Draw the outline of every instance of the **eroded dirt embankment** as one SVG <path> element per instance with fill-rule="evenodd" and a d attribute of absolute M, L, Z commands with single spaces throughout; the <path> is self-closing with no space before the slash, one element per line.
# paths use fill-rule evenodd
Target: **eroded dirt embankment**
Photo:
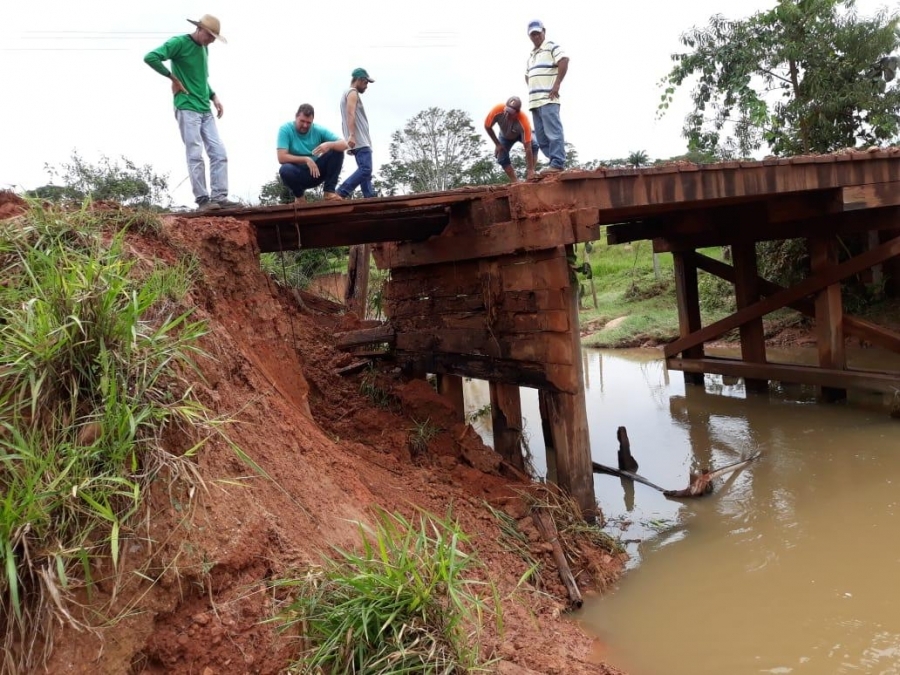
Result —
<path fill-rule="evenodd" d="M 124 581 L 112 605 L 120 620 L 86 633 L 65 629 L 57 638 L 48 671 L 56 673 L 276 673 L 283 672 L 298 645 L 267 622 L 279 600 L 267 583 L 317 563 L 330 546 L 353 547 L 359 542 L 356 521 L 370 521 L 373 506 L 410 515 L 419 507 L 443 517 L 451 508 L 503 599 L 504 631 L 489 626 L 484 639 L 485 654 L 500 658 L 499 673 L 616 673 L 613 667 L 588 662 L 595 643 L 564 617 L 564 589 L 557 578 L 549 545 L 540 540 L 519 493 L 524 488 L 469 426 L 455 421 L 450 406 L 424 381 L 401 382 L 389 373 L 379 376 L 378 384 L 398 402 L 391 410 L 377 407 L 360 392 L 360 374 L 343 379 L 333 372 L 350 358 L 332 348 L 334 320 L 304 313 L 290 293 L 278 287 L 260 271 L 251 226 L 232 219 L 167 218 L 161 233 L 130 236 L 128 249 L 143 262 L 158 258 L 174 265 L 189 255 L 199 260 L 200 281 L 190 295 L 174 303 L 195 308 L 195 318 L 207 320 L 210 330 L 202 345 L 208 356 L 197 361 L 204 380 L 196 382 L 198 397 L 224 421 L 224 432 L 268 477 L 263 479 L 219 434 L 200 428 L 196 435 L 210 437 L 197 459 L 201 483 L 153 491 L 152 515 L 129 532 L 119 570 L 96 571 L 99 586 L 90 603 L 98 608 L 109 602 L 115 577 Z M 531 554 L 543 564 L 543 589 L 518 583 L 527 570 L 526 561 L 503 546 L 502 535 L 487 502 L 513 516 L 530 541 Z M 622 560 L 585 544 L 576 551 L 578 580 L 585 592 L 605 586 L 620 574 Z M 422 452 L 411 452 L 410 437 L 416 421 L 427 420 L 441 430 Z M 198 439 L 173 436 L 165 440 L 174 450 L 190 448 Z M 129 573 L 150 558 L 153 562 L 144 578 Z"/>

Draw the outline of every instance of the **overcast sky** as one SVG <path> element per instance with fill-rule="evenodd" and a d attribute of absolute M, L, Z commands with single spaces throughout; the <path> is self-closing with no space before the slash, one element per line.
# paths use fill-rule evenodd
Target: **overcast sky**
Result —
<path fill-rule="evenodd" d="M 549 39 L 563 46 L 571 65 L 561 91 L 561 113 L 567 141 L 574 144 L 582 160 L 614 158 L 642 149 L 652 158 L 669 157 L 686 151 L 680 130 L 688 105 L 688 89 L 679 94 L 676 106 L 661 120 L 656 119 L 661 79 L 668 71 L 680 34 L 719 12 L 736 19 L 775 5 L 764 0 L 578 0 L 492 2 L 461 0 L 451 3 L 399 0 L 290 3 L 272 0 L 156 0 L 147 4 L 120 1 L 6 0 L 0 14 L 0 188 L 30 189 L 49 182 L 43 165 L 64 163 L 75 149 L 91 162 L 103 155 L 128 158 L 168 176 L 176 204 L 193 204 L 182 147 L 172 109 L 169 82 L 143 63 L 143 56 L 172 36 L 193 30 L 186 20 L 210 13 L 219 17 L 228 44 L 214 43 L 210 48 L 210 80 L 226 109 L 218 127 L 229 156 L 231 197 L 255 203 L 261 185 L 275 176 L 277 127 L 292 119 L 298 105 L 307 101 L 316 108 L 316 122 L 340 133 L 339 99 L 354 67 L 364 66 L 376 81 L 363 96 L 373 135 L 375 168 L 387 161 L 391 133 L 425 107 L 461 108 L 470 114 L 479 130 L 488 109 L 515 93 L 525 98 L 524 67 L 531 45 L 525 30 L 530 19 L 542 19 Z M 860 0 L 858 6 L 862 14 L 896 3 Z M 345 175 L 356 166 L 348 156 Z"/>

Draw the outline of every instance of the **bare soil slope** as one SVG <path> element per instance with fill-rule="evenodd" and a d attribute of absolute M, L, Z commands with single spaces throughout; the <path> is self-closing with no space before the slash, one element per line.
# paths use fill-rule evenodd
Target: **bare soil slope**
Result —
<path fill-rule="evenodd" d="M 209 322 L 210 331 L 202 346 L 209 355 L 198 362 L 204 378 L 195 385 L 201 400 L 222 418 L 226 435 L 269 477 L 260 476 L 217 432 L 199 428 L 197 436 L 210 438 L 197 457 L 202 482 L 178 491 L 155 489 L 151 517 L 137 524 L 123 547 L 119 571 L 105 570 L 106 578 L 123 578 L 124 588 L 112 599 L 113 584 L 96 570 L 99 587 L 87 609 L 111 602 L 120 620 L 82 633 L 67 628 L 57 637 L 48 670 L 55 673 L 284 673 L 299 644 L 267 622 L 280 600 L 267 583 L 318 563 L 330 546 L 353 547 L 359 543 L 356 521 L 370 521 L 373 505 L 411 515 L 418 506 L 443 517 L 451 507 L 503 597 L 504 631 L 488 630 L 484 653 L 503 659 L 496 668 L 503 673 L 617 673 L 614 668 L 589 661 L 598 646 L 564 615 L 565 593 L 553 565 L 550 546 L 540 540 L 518 491 L 525 487 L 467 425 L 455 422 L 448 404 L 424 381 L 401 382 L 389 372 L 378 383 L 398 401 L 390 410 L 377 407 L 360 392 L 360 375 L 342 379 L 333 372 L 350 358 L 332 348 L 335 319 L 306 314 L 294 298 L 260 271 L 252 227 L 231 218 L 187 219 L 169 217 L 161 234 L 134 235 L 128 240 L 133 256 L 173 263 L 189 255 L 199 260 L 202 280 L 184 303 Z M 500 528 L 485 503 L 507 511 L 531 539 L 532 554 L 544 564 L 544 593 L 519 582 L 528 565 L 502 546 Z M 585 545 L 577 553 L 577 577 L 584 590 L 601 589 L 621 573 L 621 559 Z M 409 438 L 415 423 L 426 420 L 442 429 L 425 451 L 412 453 Z M 149 559 L 154 562 L 146 579 L 128 572 Z M 198 438 L 168 438 L 173 448 L 189 449 Z"/>

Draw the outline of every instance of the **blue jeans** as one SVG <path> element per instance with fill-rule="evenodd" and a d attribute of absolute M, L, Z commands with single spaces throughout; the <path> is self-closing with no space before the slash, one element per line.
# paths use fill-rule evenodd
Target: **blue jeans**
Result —
<path fill-rule="evenodd" d="M 330 150 L 314 160 L 319 170 L 319 178 L 313 178 L 307 165 L 289 163 L 280 165 L 279 174 L 284 184 L 288 186 L 297 198 L 302 197 L 305 190 L 323 184 L 324 192 L 335 192 L 337 182 L 343 163 L 344 153 Z"/>
<path fill-rule="evenodd" d="M 503 150 L 497 157 L 498 164 L 504 168 L 510 165 L 511 163 L 509 152 L 515 143 L 520 142 L 524 145 L 524 141 L 522 135 L 520 135 L 516 138 L 511 140 L 506 138 L 501 134 L 498 139 Z M 539 148 L 540 147 L 533 136 L 531 144 L 534 156 L 536 161 Z"/>
<path fill-rule="evenodd" d="M 223 144 L 218 134 L 215 117 L 212 112 L 200 113 L 195 111 L 175 109 L 175 115 L 186 150 L 186 156 L 192 190 L 197 204 L 201 204 L 209 200 L 220 201 L 227 198 L 228 186 L 227 155 Z M 204 147 L 209 158 L 210 166 L 210 182 L 211 192 L 207 191 L 206 173 L 203 153 Z"/>
<path fill-rule="evenodd" d="M 364 198 L 374 197 L 375 193 L 372 181 L 373 168 L 372 159 L 372 151 L 370 147 L 364 147 L 349 151 L 356 158 L 357 170 L 346 179 L 337 189 L 337 193 L 344 198 L 349 197 L 354 191 L 356 187 L 360 187 Z"/>
<path fill-rule="evenodd" d="M 563 130 L 560 118 L 560 105 L 556 103 L 549 103 L 532 110 L 535 135 L 540 149 L 550 161 L 550 166 L 559 169 L 564 169 L 566 156 Z"/>

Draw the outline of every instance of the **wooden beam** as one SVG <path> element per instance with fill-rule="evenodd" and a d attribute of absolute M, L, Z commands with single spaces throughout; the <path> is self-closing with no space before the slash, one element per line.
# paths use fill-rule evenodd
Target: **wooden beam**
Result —
<path fill-rule="evenodd" d="M 339 349 L 344 350 L 364 345 L 378 343 L 384 343 L 393 344 L 396 339 L 396 333 L 394 328 L 388 324 L 380 327 L 368 328 L 359 330 L 340 332 L 335 335 L 336 341 L 335 346 Z"/>
<path fill-rule="evenodd" d="M 817 367 L 769 363 L 762 365 L 745 363 L 737 360 L 708 357 L 701 359 L 688 359 L 673 357 L 666 360 L 667 368 L 689 372 L 709 373 L 746 378 L 765 378 L 776 381 L 848 389 L 855 389 L 891 393 L 900 389 L 900 373 L 889 373 L 849 369 L 843 370 L 826 369 Z"/>
<path fill-rule="evenodd" d="M 843 310 L 840 283 L 835 283 L 821 290 L 815 297 L 816 333 L 819 367 L 831 369 L 846 369 L 846 362 L 844 336 L 842 324 Z M 837 237 L 816 237 L 809 240 L 812 273 L 817 273 L 829 269 L 838 263 L 838 244 Z M 846 390 L 822 387 L 820 391 L 820 397 L 828 402 L 846 399 Z"/>
<path fill-rule="evenodd" d="M 405 243 L 386 250 L 381 265 L 391 268 L 412 267 L 480 258 L 495 257 L 549 249 L 578 242 L 599 239 L 600 233 L 597 208 L 584 208 L 575 210 L 561 210 L 506 222 L 496 223 L 484 228 L 471 228 L 464 232 L 449 232 L 444 236 L 416 243 Z"/>
<path fill-rule="evenodd" d="M 853 336 L 890 351 L 900 354 L 900 333 L 879 326 L 869 321 L 843 314 L 842 323 L 844 331 Z M 733 283 L 735 278 L 734 268 L 722 262 L 698 253 L 690 253 L 684 252 L 684 256 L 693 259 L 699 269 Z M 811 318 L 815 318 L 815 307 L 813 302 L 804 298 L 787 304 L 787 306 Z M 759 277 L 758 281 L 761 296 L 769 296 L 784 291 L 784 287 Z"/>
<path fill-rule="evenodd" d="M 523 472 L 525 471 L 525 465 L 523 451 L 523 425 L 519 387 L 515 385 L 493 382 L 489 384 L 494 448 L 509 464 Z"/>
<path fill-rule="evenodd" d="M 756 248 L 754 243 L 742 243 L 732 246 L 732 256 L 734 261 L 736 306 L 739 310 L 750 306 L 760 299 L 758 280 Z M 766 363 L 765 339 L 762 316 L 740 325 L 740 338 L 742 358 L 747 363 Z M 745 382 L 746 390 L 758 393 L 769 391 L 767 381 L 750 379 Z"/>
<path fill-rule="evenodd" d="M 421 372 L 462 376 L 494 382 L 513 384 L 544 390 L 575 393 L 580 385 L 571 366 L 516 361 L 507 359 L 497 359 L 480 355 L 409 352 L 399 350 L 394 353 L 397 361 L 404 364 L 417 363 L 416 370 Z"/>
<path fill-rule="evenodd" d="M 830 189 L 792 195 L 767 195 L 765 199 L 721 206 L 710 204 L 687 211 L 677 211 L 649 218 L 642 221 L 608 226 L 606 231 L 608 244 L 620 244 L 639 240 L 660 238 L 677 241 L 685 237 L 706 237 L 733 238 L 738 230 L 765 231 L 765 226 L 807 218 L 818 217 L 840 212 L 843 208 L 840 189 Z"/>
<path fill-rule="evenodd" d="M 673 253 L 676 290 L 676 295 L 680 337 L 685 339 L 702 328 L 699 300 L 699 289 L 696 263 L 693 257 L 685 254 Z M 704 356 L 703 345 L 699 344 L 685 350 L 684 356 L 690 358 L 700 358 Z M 703 375 L 685 374 L 685 380 L 687 384 L 703 384 Z"/>
<path fill-rule="evenodd" d="M 900 207 L 887 207 L 838 213 L 799 220 L 780 222 L 762 222 L 752 227 L 710 229 L 703 232 L 678 236 L 663 235 L 653 241 L 654 252 L 672 252 L 678 250 L 693 250 L 698 248 L 733 244 L 739 242 L 751 242 L 820 236 L 824 233 L 841 235 L 862 233 L 874 230 L 894 229 L 900 221 Z"/>
<path fill-rule="evenodd" d="M 786 306 L 795 301 L 812 294 L 845 278 L 900 254 L 900 236 L 882 245 L 820 272 L 791 287 L 757 302 L 686 337 L 682 337 L 664 347 L 664 354 L 669 357 L 713 339 L 751 320 Z"/>
<path fill-rule="evenodd" d="M 864 209 L 869 209 L 890 206 L 900 206 L 900 181 L 889 181 L 849 186 L 842 188 L 842 199 L 844 210 L 849 211 Z"/>
<path fill-rule="evenodd" d="M 445 212 L 433 215 L 410 217 L 387 221 L 374 218 L 363 220 L 341 220 L 312 224 L 293 222 L 263 223 L 256 225 L 257 243 L 261 252 L 334 247 L 382 242 L 426 239 L 443 231 L 449 221 L 449 217 Z"/>
<path fill-rule="evenodd" d="M 571 344 L 566 334 L 554 333 L 495 334 L 491 330 L 481 329 L 443 329 L 406 332 L 397 332 L 395 340 L 397 348 L 405 351 L 479 355 L 502 359 L 550 364 L 571 365 L 575 359 Z"/>

